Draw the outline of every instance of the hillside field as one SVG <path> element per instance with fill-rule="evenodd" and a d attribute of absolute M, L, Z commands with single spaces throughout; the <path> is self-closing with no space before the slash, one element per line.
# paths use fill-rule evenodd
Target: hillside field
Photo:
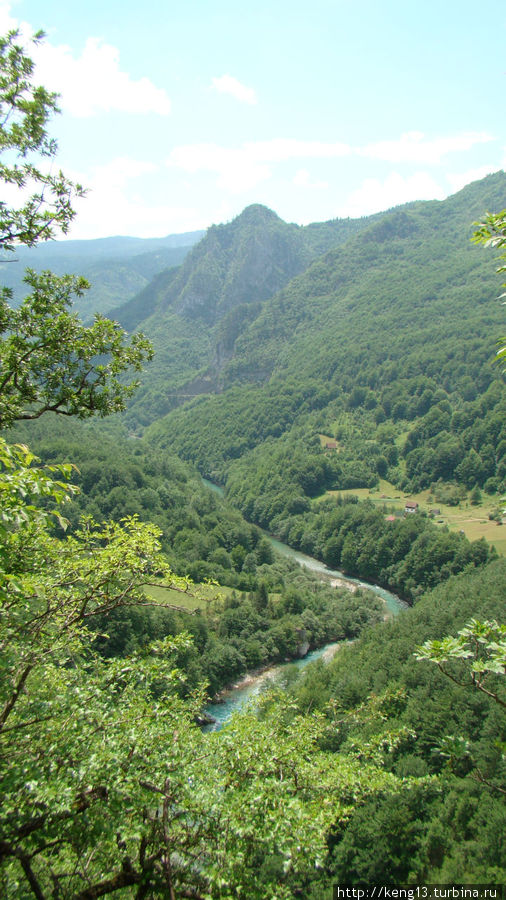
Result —
<path fill-rule="evenodd" d="M 344 496 L 357 495 L 361 501 L 367 499 L 377 506 L 384 506 L 386 514 L 401 514 L 407 501 L 419 503 L 420 512 L 430 514 L 431 510 L 438 509 L 440 514 L 434 516 L 434 521 L 442 527 L 446 526 L 452 531 L 462 531 L 471 542 L 484 537 L 496 550 L 499 555 L 506 556 L 506 527 L 489 518 L 489 514 L 504 506 L 497 496 L 483 494 L 481 502 L 477 505 L 471 504 L 468 498 L 455 506 L 444 504 L 431 498 L 429 489 L 416 493 L 404 493 L 389 482 L 380 479 L 379 488 L 371 489 L 366 488 L 337 491 L 328 491 L 314 502 L 319 502 L 326 497 L 340 495 Z"/>

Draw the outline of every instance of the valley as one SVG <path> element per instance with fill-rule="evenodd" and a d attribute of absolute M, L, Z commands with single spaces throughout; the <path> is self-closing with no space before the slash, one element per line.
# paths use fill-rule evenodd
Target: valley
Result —
<path fill-rule="evenodd" d="M 506 262 L 506 181 L 497 71 L 482 64 L 501 59 L 498 10 L 423 8 L 326 4 L 310 9 L 211 4 L 155 10 L 103 5 L 47 7 L 48 34 L 30 29 L 30 4 L 2 4 L 6 34 L 0 38 L 0 759 L 0 896 L 8 900 L 329 900 L 345 892 L 427 898 L 500 895 L 506 879 L 506 423 L 504 298 Z M 57 137 L 70 141 L 71 178 L 60 168 Z M 89 213 L 78 233 L 74 219 L 90 188 Z M 123 229 L 146 237 L 109 236 Z"/>
<path fill-rule="evenodd" d="M 486 209 L 506 206 L 506 176 L 499 172 L 441 202 L 411 204 L 366 218 L 294 227 L 260 204 L 249 207 L 236 219 L 200 235 L 172 236 L 159 246 L 77 248 L 99 279 L 99 293 L 90 297 L 133 335 L 145 335 L 156 349 L 125 409 L 104 420 L 70 421 L 49 411 L 35 422 L 19 419 L 7 433 L 18 449 L 29 445 L 54 479 L 64 463 L 68 501 L 50 529 L 43 518 L 62 486 L 36 488 L 46 493 L 6 535 L 9 561 L 18 553 L 18 529 L 26 529 L 25 545 L 45 546 L 10 567 L 5 590 L 27 594 L 41 570 L 50 595 L 68 604 L 74 579 L 90 610 L 70 652 L 62 637 L 56 667 L 40 662 L 50 680 L 75 671 L 75 691 L 82 697 L 81 665 L 92 677 L 89 697 L 75 709 L 72 692 L 60 694 L 65 729 L 76 727 L 66 779 L 91 769 L 84 734 L 103 778 L 112 784 L 121 758 L 119 797 L 156 793 L 152 773 L 166 771 L 169 740 L 174 795 L 185 829 L 170 823 L 182 897 L 207 880 L 213 897 L 221 896 L 212 869 L 216 857 L 238 896 L 274 897 L 281 883 L 285 896 L 327 900 L 333 883 L 491 881 L 506 870 L 502 847 L 493 837 L 503 829 L 504 715 L 490 697 L 501 696 L 499 665 L 486 669 L 489 698 L 465 685 L 465 662 L 455 662 L 451 680 L 414 656 L 426 640 L 444 641 L 472 620 L 484 620 L 487 637 L 504 617 L 506 587 L 503 495 L 506 490 L 505 392 L 503 374 L 493 360 L 494 341 L 503 327 L 498 281 L 490 255 L 469 242 L 473 224 Z M 143 720 L 142 778 L 130 781 L 131 724 L 117 720 L 118 699 Z M 133 848 L 149 838 L 97 799 L 95 828 L 103 828 L 104 811 Z M 41 748 L 29 762 L 42 794 L 50 781 Z M 224 726 L 214 733 L 200 729 L 204 707 Z M 259 697 L 259 707 L 227 720 L 251 693 Z M 203 870 L 196 875 L 187 859 L 202 840 Z M 307 852 L 303 860 L 287 863 L 295 835 Z M 114 736 L 110 758 L 101 736 L 100 716 Z M 81 853 L 71 831 L 65 838 L 68 857 Z M 222 706 L 207 705 L 231 685 L 237 685 Z M 250 837 L 248 820 L 260 806 L 262 817 Z M 42 748 L 50 740 L 44 731 L 31 741 Z M 321 660 L 328 646 L 341 648 L 332 659 Z M 99 697 L 100 717 L 86 718 Z M 270 865 L 256 866 L 260 846 Z M 84 820 L 78 838 L 88 841 Z M 321 784 L 330 800 L 321 804 Z"/>

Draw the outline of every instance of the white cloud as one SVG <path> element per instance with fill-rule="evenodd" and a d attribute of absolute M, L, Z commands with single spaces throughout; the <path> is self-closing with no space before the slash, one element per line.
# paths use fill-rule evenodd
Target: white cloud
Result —
<path fill-rule="evenodd" d="M 226 147 L 209 143 L 185 145 L 174 148 L 167 161 L 167 165 L 180 167 L 188 171 L 194 172 L 199 170 L 220 171 L 234 159 L 256 164 L 281 162 L 298 158 L 336 158 L 347 156 L 352 152 L 348 144 L 304 141 L 293 139 L 273 139 L 269 141 L 247 142 L 236 148 Z"/>
<path fill-rule="evenodd" d="M 213 144 L 198 144 L 177 147 L 172 152 L 167 161 L 167 166 L 182 169 L 187 172 L 192 173 L 205 171 L 218 174 L 218 186 L 233 193 L 241 193 L 270 178 L 272 173 L 268 166 L 259 163 L 254 157 L 243 148 L 228 148 Z"/>
<path fill-rule="evenodd" d="M 338 158 L 350 155 L 352 151 L 350 145 L 340 142 L 305 141 L 294 139 L 283 139 L 279 138 L 261 142 L 249 143 L 244 144 L 244 152 L 259 161 L 278 162 L 300 158 Z"/>
<path fill-rule="evenodd" d="M 202 211 L 195 207 L 170 205 L 144 202 L 140 196 L 130 199 L 116 195 L 112 199 L 110 195 L 99 196 L 94 203 L 88 198 L 80 208 L 77 220 L 72 224 L 69 237 L 76 240 L 87 240 L 114 235 L 142 237 L 158 237 L 170 234 L 203 229 L 208 225 L 207 221 L 203 221 Z M 115 207 L 111 211 L 111 199 L 115 202 Z M 85 212 L 87 202 L 89 211 Z M 215 221 L 223 221 L 219 217 Z"/>
<path fill-rule="evenodd" d="M 173 149 L 167 161 L 169 167 L 180 168 L 189 173 L 205 171 L 218 174 L 218 186 L 233 193 L 240 193 L 248 190 L 272 177 L 272 170 L 269 165 L 299 158 L 336 158 L 350 154 L 350 146 L 340 143 L 309 142 L 290 139 L 274 139 L 270 141 L 256 142 L 248 142 L 237 148 L 226 147 L 215 144 L 196 144 L 180 146 Z"/>
<path fill-rule="evenodd" d="M 273 177 L 273 166 L 290 160 L 303 159 L 338 159 L 352 156 L 399 163 L 437 164 L 448 153 L 468 151 L 477 144 L 491 141 L 492 137 L 484 132 L 468 132 L 457 135 L 427 139 L 422 132 L 409 132 L 394 140 L 353 147 L 345 142 L 308 141 L 286 138 L 244 143 L 237 147 L 228 147 L 212 143 L 183 145 L 173 149 L 167 161 L 167 166 L 178 168 L 190 173 L 211 172 L 218 176 L 218 186 L 233 193 L 241 193 Z M 407 200 L 441 195 L 441 188 L 425 173 L 417 172 L 405 178 L 393 172 L 384 182 L 369 178 L 355 194 L 353 202 L 362 205 L 364 193 L 368 190 L 385 197 L 388 207 Z M 294 183 L 301 187 L 324 188 L 328 184 L 317 181 L 312 183 L 306 169 L 301 169 L 295 176 Z M 387 194 L 392 188 L 395 198 L 390 203 Z"/>
<path fill-rule="evenodd" d="M 144 176 L 156 175 L 157 191 L 155 196 L 159 197 L 159 168 L 153 163 L 124 157 L 120 157 L 102 166 L 95 167 L 91 173 L 69 172 L 71 178 L 84 182 L 88 190 L 85 198 L 74 203 L 78 215 L 71 229 L 70 237 L 74 239 L 90 239 L 115 234 L 151 237 L 188 230 L 195 230 L 202 227 L 202 216 L 199 210 L 188 206 L 174 206 L 147 199 L 147 183 L 136 184 L 136 179 L 142 180 Z"/>
<path fill-rule="evenodd" d="M 447 153 L 467 151 L 475 145 L 491 141 L 493 137 L 485 132 L 467 132 L 454 136 L 427 139 L 423 133 L 414 131 L 403 134 L 398 140 L 376 142 L 357 149 L 357 153 L 361 156 L 396 163 L 405 162 L 429 164 L 438 164 Z"/>
<path fill-rule="evenodd" d="M 87 182 L 91 191 L 95 191 L 99 188 L 103 188 L 108 187 L 112 189 L 123 187 L 132 179 L 151 173 L 156 172 L 158 167 L 153 163 L 149 161 L 141 161 L 126 157 L 118 157 L 108 163 L 94 168 L 91 177 Z"/>
<path fill-rule="evenodd" d="M 365 179 L 360 187 L 355 191 L 351 193 L 337 214 L 343 217 L 358 217 L 387 209 L 410 201 L 423 200 L 443 199 L 446 193 L 440 186 L 428 173 L 418 172 L 413 175 L 405 177 L 397 173 L 391 173 L 384 181 L 374 178 Z"/>
<path fill-rule="evenodd" d="M 12 4 L 4 0 L 0 0 L 0 34 L 4 35 L 9 31 L 18 27 L 18 23 L 10 14 Z"/>
<path fill-rule="evenodd" d="M 146 77 L 135 80 L 120 68 L 119 49 L 94 37 L 89 37 L 80 56 L 74 56 L 71 48 L 65 45 L 55 46 L 45 40 L 32 54 L 37 66 L 37 76 L 47 88 L 60 93 L 60 107 L 75 117 L 86 118 L 101 112 L 110 112 L 114 110 L 130 113 L 154 113 L 166 116 L 170 111 L 170 101 L 164 89 L 158 88 Z"/>
<path fill-rule="evenodd" d="M 313 189 L 327 189 L 329 186 L 328 182 L 318 181 L 312 181 L 309 171 L 305 169 L 299 169 L 293 179 L 294 184 L 299 187 Z"/>
<path fill-rule="evenodd" d="M 255 90 L 246 86 L 228 73 L 220 77 L 212 79 L 212 89 L 223 94 L 227 94 L 244 103 L 254 105 L 258 102 Z"/>
<path fill-rule="evenodd" d="M 22 42 L 28 45 L 28 54 L 36 64 L 35 82 L 43 83 L 46 88 L 59 94 L 59 104 L 62 109 L 75 117 L 86 118 L 101 112 L 110 112 L 114 110 L 130 113 L 154 113 L 166 116 L 170 111 L 170 101 L 165 90 L 157 87 L 146 77 L 135 80 L 126 72 L 120 69 L 119 49 L 94 37 L 88 38 L 80 56 L 74 54 L 68 45 L 55 45 L 47 38 L 38 46 L 29 45 L 34 30 L 29 24 L 16 20 L 11 14 L 12 3 L 7 0 L 0 0 L 0 34 L 16 28 L 20 31 Z"/>

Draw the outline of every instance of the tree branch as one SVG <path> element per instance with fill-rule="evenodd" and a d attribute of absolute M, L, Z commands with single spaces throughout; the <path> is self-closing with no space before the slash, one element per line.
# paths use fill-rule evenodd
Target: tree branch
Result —
<path fill-rule="evenodd" d="M 34 895 L 39 900 L 45 900 L 45 896 L 35 876 L 28 857 L 24 854 L 19 856 L 20 863 Z"/>
<path fill-rule="evenodd" d="M 1 732 L 6 721 L 18 699 L 22 691 L 28 677 L 33 667 L 33 664 L 29 664 L 24 669 L 20 676 L 11 696 L 5 705 L 2 713 L 0 716 L 0 732 Z"/>
<path fill-rule="evenodd" d="M 135 885 L 140 883 L 145 878 L 142 872 L 136 872 L 132 867 L 128 857 L 124 859 L 122 871 L 113 876 L 85 889 L 79 893 L 75 894 L 72 900 L 97 900 L 97 898 L 110 894 L 124 887 Z"/>

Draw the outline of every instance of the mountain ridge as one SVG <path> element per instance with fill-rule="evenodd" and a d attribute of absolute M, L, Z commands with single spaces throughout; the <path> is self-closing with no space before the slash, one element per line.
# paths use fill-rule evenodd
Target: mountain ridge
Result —
<path fill-rule="evenodd" d="M 417 490 L 443 478 L 500 491 L 505 481 L 504 385 L 500 371 L 490 365 L 495 340 L 503 331 L 503 310 L 497 299 L 499 282 L 491 256 L 469 241 L 473 220 L 488 209 L 506 206 L 506 176 L 500 172 L 463 190 L 448 200 L 421 204 L 389 213 L 317 259 L 258 308 L 258 312 L 238 333 L 216 381 L 195 378 L 195 399 L 184 392 L 173 402 L 182 404 L 148 427 L 148 440 L 196 464 L 202 473 L 223 483 L 244 513 L 263 527 L 279 529 L 281 510 L 306 503 L 314 488 L 296 487 L 315 483 L 306 470 L 327 472 L 315 482 L 326 488 L 373 487 L 382 471 L 397 486 Z M 340 441 L 339 455 L 330 464 L 322 458 L 318 432 Z M 138 411 L 134 405 L 127 415 L 134 428 Z M 291 477 L 296 456 L 302 474 Z"/>
<path fill-rule="evenodd" d="M 305 226 L 286 223 L 276 213 L 260 204 L 252 204 L 228 224 L 211 226 L 202 240 L 195 244 L 178 270 L 158 274 L 152 283 L 125 304 L 109 313 L 129 331 L 139 327 L 152 338 L 157 352 L 152 369 L 157 375 L 145 377 L 136 401 L 140 424 L 145 425 L 188 397 L 198 393 L 222 390 L 221 372 L 232 355 L 235 341 L 260 312 L 262 305 L 329 248 L 343 243 L 352 235 L 364 229 L 370 220 L 337 220 Z M 164 400 L 162 380 L 169 386 Z M 191 349 L 186 340 L 189 334 L 193 335 Z M 174 347 L 170 341 L 170 334 L 174 335 Z M 150 382 L 159 385 L 153 391 Z"/>

